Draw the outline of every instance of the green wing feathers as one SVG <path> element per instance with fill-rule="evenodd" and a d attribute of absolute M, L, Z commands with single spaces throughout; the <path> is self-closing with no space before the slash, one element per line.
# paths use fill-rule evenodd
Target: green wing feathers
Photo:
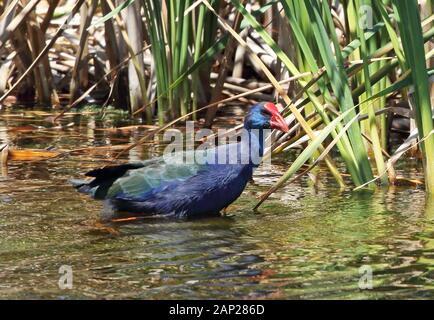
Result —
<path fill-rule="evenodd" d="M 177 180 L 183 180 L 194 175 L 200 170 L 202 166 L 194 163 L 192 164 L 185 162 L 185 153 L 183 154 L 174 156 L 162 157 L 146 161 L 143 162 L 143 167 L 129 170 L 121 177 L 115 180 L 109 189 L 106 195 L 106 198 L 112 198 L 117 195 L 122 194 L 134 197 L 141 195 L 152 189 L 157 187 L 166 182 Z"/>

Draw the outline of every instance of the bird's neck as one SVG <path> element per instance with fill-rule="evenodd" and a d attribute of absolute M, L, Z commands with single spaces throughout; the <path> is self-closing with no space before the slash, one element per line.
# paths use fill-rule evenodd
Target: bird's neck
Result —
<path fill-rule="evenodd" d="M 259 165 L 258 159 L 260 161 L 263 156 L 264 150 L 264 143 L 267 136 L 267 132 L 270 130 L 256 129 L 246 128 L 243 133 L 242 142 L 246 148 L 249 153 L 250 162 L 254 164 L 255 166 Z"/>

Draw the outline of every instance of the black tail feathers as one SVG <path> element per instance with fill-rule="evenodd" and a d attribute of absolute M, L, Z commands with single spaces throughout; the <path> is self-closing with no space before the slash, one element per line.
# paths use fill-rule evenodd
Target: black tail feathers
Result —
<path fill-rule="evenodd" d="M 85 193 L 90 193 L 96 199 L 104 199 L 108 191 L 111 186 L 116 180 L 124 175 L 128 170 L 140 168 L 144 166 L 142 163 L 130 163 L 117 166 L 109 166 L 102 168 L 96 169 L 88 172 L 84 175 L 95 178 L 91 181 L 87 181 L 79 180 L 74 179 L 70 180 L 71 184 L 80 192 Z"/>

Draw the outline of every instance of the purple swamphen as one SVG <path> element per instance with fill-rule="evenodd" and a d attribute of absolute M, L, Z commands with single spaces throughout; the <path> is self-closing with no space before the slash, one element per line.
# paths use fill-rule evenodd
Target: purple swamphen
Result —
<path fill-rule="evenodd" d="M 238 198 L 251 178 L 254 170 L 258 165 L 263 154 L 266 129 L 277 129 L 284 132 L 288 132 L 288 126 L 275 105 L 269 102 L 262 102 L 252 107 L 244 120 L 244 128 L 240 142 L 222 145 L 212 148 L 193 151 L 195 157 L 193 162 L 185 161 L 188 156 L 188 151 L 173 154 L 140 162 L 102 168 L 88 172 L 86 176 L 95 177 L 91 182 L 73 182 L 74 186 L 81 192 L 90 194 L 96 199 L 104 199 L 113 212 L 124 212 L 149 216 L 161 215 L 169 217 L 184 218 L 192 218 L 219 214 L 221 210 L 225 208 Z"/>

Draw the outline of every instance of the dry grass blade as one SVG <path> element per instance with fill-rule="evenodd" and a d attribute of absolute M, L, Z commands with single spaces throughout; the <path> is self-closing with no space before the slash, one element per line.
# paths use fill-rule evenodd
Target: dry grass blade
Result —
<path fill-rule="evenodd" d="M 42 56 L 39 64 L 34 68 L 35 88 L 36 86 L 37 99 L 38 103 L 48 106 L 51 105 L 51 93 L 53 88 L 51 67 L 49 62 L 48 55 Z M 32 59 L 35 59 L 45 45 L 45 36 L 42 32 L 35 12 L 31 12 L 26 20 L 27 34 L 28 37 L 27 41 L 31 49 L 31 55 Z"/>
<path fill-rule="evenodd" d="M 100 84 L 108 79 L 108 77 L 113 75 L 113 73 L 117 72 L 123 67 L 130 61 L 131 57 L 127 57 L 122 62 L 115 66 L 111 69 L 100 79 L 89 88 L 78 98 L 71 104 L 55 117 L 53 118 L 53 122 L 56 122 L 58 120 L 70 110 L 75 107 L 80 103 Z M 143 48 L 141 52 L 142 52 L 150 48 L 150 45 L 149 45 L 144 48 Z"/>
<path fill-rule="evenodd" d="M 0 31 L 4 32 L 4 28 L 3 30 L 2 27 L 6 27 L 10 22 L 9 19 L 10 21 L 13 17 L 13 13 L 15 9 L 16 11 L 16 6 L 19 0 L 13 0 L 13 1 L 9 3 L 0 17 Z"/>
<path fill-rule="evenodd" d="M 7 165 L 8 160 L 9 148 L 7 144 L 3 144 L 1 145 L 0 146 L 0 166 L 2 167 L 6 167 Z"/>
<path fill-rule="evenodd" d="M 49 1 L 49 7 L 47 11 L 41 24 L 41 32 L 44 33 L 46 32 L 49 26 L 50 22 L 53 17 L 55 11 L 60 1 L 61 0 L 53 0 Z"/>
<path fill-rule="evenodd" d="M 57 30 L 48 44 L 47 44 L 28 68 L 4 95 L 0 97 L 0 105 L 4 100 L 18 85 L 28 75 L 47 53 L 61 35 L 65 29 L 68 23 L 72 18 L 78 11 L 84 0 L 78 0 L 74 6 L 71 12 L 64 22 Z"/>
<path fill-rule="evenodd" d="M 87 29 L 91 22 L 97 6 L 98 2 L 97 0 L 92 0 L 89 8 L 87 3 L 84 3 L 81 8 L 81 12 L 80 16 L 83 21 L 80 26 L 80 35 L 77 53 L 76 54 L 75 64 L 72 71 L 70 87 L 70 104 L 75 100 L 80 84 L 84 87 L 87 86 L 87 68 L 84 68 L 87 58 L 86 56 L 88 52 L 88 41 L 89 33 Z"/>
<path fill-rule="evenodd" d="M 37 150 L 29 149 L 21 150 L 13 149 L 9 149 L 8 158 L 9 160 L 18 161 L 35 161 L 49 159 L 57 157 L 61 154 L 60 152 L 43 150 Z"/>
<path fill-rule="evenodd" d="M 393 167 L 394 163 L 405 153 L 412 149 L 414 145 L 418 145 L 423 142 L 432 137 L 434 133 L 433 129 L 429 134 L 421 139 L 415 143 L 414 144 L 413 137 L 413 132 L 412 134 L 408 139 L 396 153 L 387 161 L 386 166 L 386 171 Z M 378 180 L 382 178 L 382 176 L 387 172 L 383 172 L 382 174 L 376 177 L 370 181 L 353 189 L 355 191 L 359 190 L 365 187 L 369 184 Z"/>
<path fill-rule="evenodd" d="M 224 54 L 221 60 L 221 65 L 217 81 L 213 90 L 212 95 L 210 102 L 212 103 L 221 99 L 222 90 L 230 68 L 232 67 L 232 62 L 231 58 L 235 51 L 237 42 L 235 38 L 229 38 Z M 215 117 L 217 111 L 218 105 L 207 109 L 205 126 L 210 127 Z M 240 12 L 237 12 L 234 21 L 234 25 L 233 29 L 238 30 L 241 24 L 242 16 Z"/>
<path fill-rule="evenodd" d="M 10 23 L 6 28 L 2 34 L 0 36 L 0 48 L 4 47 L 3 46 L 10 37 L 11 33 L 17 29 L 20 24 L 24 22 L 27 17 L 32 11 L 35 7 L 40 1 L 41 0 L 33 0 L 28 3 L 27 4 Z"/>
<path fill-rule="evenodd" d="M 134 46 L 131 42 L 129 37 L 124 23 L 119 15 L 114 15 L 115 19 L 120 29 L 120 33 L 130 55 L 133 67 L 137 76 L 137 78 L 142 96 L 142 98 L 146 105 L 147 101 L 147 90 L 145 80 L 144 71 L 142 67 L 142 63 L 139 60 L 137 56 L 141 51 L 137 52 L 134 50 Z M 111 0 L 106 0 L 109 6 L 112 11 L 115 10 L 115 6 Z"/>

